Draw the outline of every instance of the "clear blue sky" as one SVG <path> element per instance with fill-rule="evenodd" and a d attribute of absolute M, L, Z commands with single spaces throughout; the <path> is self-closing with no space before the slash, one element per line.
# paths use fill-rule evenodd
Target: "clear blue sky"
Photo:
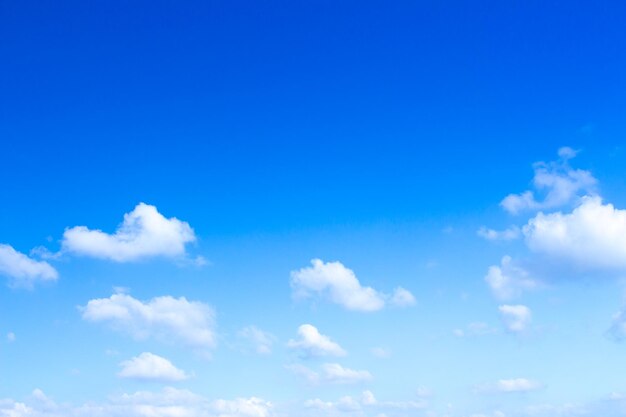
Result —
<path fill-rule="evenodd" d="M 618 416 L 626 410 L 626 324 L 624 280 L 626 273 L 626 7 L 623 2 L 489 1 L 258 1 L 8 1 L 0 3 L 0 286 L 0 416 L 248 417 L 351 416 L 495 417 L 577 415 L 584 409 L 593 415 Z"/>

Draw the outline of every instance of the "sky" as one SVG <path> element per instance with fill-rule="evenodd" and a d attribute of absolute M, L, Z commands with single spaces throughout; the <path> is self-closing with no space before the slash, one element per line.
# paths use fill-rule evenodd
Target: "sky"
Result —
<path fill-rule="evenodd" d="M 626 70 L 626 3 L 615 1 L 296 1 L 4 1 L 0 3 L 0 370 L 0 417 L 483 417 L 626 416 Z"/>

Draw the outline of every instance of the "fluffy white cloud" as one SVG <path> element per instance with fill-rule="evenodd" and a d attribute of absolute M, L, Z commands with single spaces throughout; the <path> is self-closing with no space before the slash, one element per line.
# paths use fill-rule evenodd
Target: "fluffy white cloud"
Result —
<path fill-rule="evenodd" d="M 324 296 L 333 302 L 340 305 L 349 310 L 370 312 L 380 310 L 384 307 L 389 296 L 379 292 L 370 287 L 362 286 L 353 271 L 347 268 L 339 262 L 331 262 L 325 263 L 319 259 L 312 259 L 312 267 L 307 267 L 291 272 L 291 284 L 295 298 L 306 298 L 316 294 Z M 414 297 L 406 290 L 398 288 L 390 301 L 399 306 L 406 306 L 414 303 Z"/>
<path fill-rule="evenodd" d="M 353 384 L 366 382 L 373 379 L 372 375 L 367 370 L 355 370 L 344 367 L 336 363 L 324 363 L 321 372 L 317 372 L 307 367 L 300 364 L 295 364 L 286 366 L 287 369 L 296 375 L 304 379 L 310 384 L 328 383 L 333 384 Z"/>
<path fill-rule="evenodd" d="M 11 278 L 16 286 L 20 286 L 31 287 L 37 281 L 53 281 L 58 279 L 58 273 L 51 265 L 44 261 L 38 261 L 31 258 L 26 255 L 15 250 L 12 246 L 4 244 L 0 244 L 0 274 L 5 275 Z"/>
<path fill-rule="evenodd" d="M 401 287 L 395 288 L 395 290 L 389 302 L 391 305 L 399 307 L 407 307 L 415 304 L 416 302 L 415 298 L 411 292 Z"/>
<path fill-rule="evenodd" d="M 149 381 L 172 382 L 181 381 L 190 378 L 185 372 L 177 368 L 167 359 L 148 352 L 143 352 L 138 356 L 126 361 L 120 362 L 122 369 L 117 375 L 122 378 L 135 379 Z"/>
<path fill-rule="evenodd" d="M 528 273 L 525 269 L 515 265 L 510 256 L 504 256 L 501 261 L 501 266 L 493 265 L 489 267 L 485 280 L 495 297 L 502 300 L 508 300 L 518 296 L 525 290 L 533 289 L 539 286 L 538 282 L 530 278 Z"/>
<path fill-rule="evenodd" d="M 92 230 L 84 226 L 76 226 L 65 230 L 62 243 L 63 250 L 69 252 L 81 255 L 121 262 L 131 261 L 154 256 L 179 257 L 185 255 L 185 245 L 196 240 L 194 232 L 188 223 L 172 218 L 168 219 L 158 212 L 156 207 L 142 203 L 139 203 L 132 212 L 125 214 L 123 222 L 113 235 L 99 230 Z"/>
<path fill-rule="evenodd" d="M 499 392 L 524 392 L 533 391 L 541 388 L 541 384 L 524 378 L 516 378 L 514 379 L 503 379 L 498 381 L 494 386 L 495 390 Z"/>
<path fill-rule="evenodd" d="M 334 356 L 345 356 L 346 352 L 341 346 L 333 341 L 327 336 L 320 333 L 317 328 L 309 324 L 302 324 L 298 329 L 299 340 L 289 340 L 288 347 L 300 351 L 304 357 Z"/>
<path fill-rule="evenodd" d="M 254 346 L 256 352 L 261 355 L 266 355 L 271 354 L 273 342 L 274 342 L 274 336 L 260 329 L 255 326 L 247 326 L 238 332 L 238 337 L 249 340 Z"/>
<path fill-rule="evenodd" d="M 305 401 L 304 408 L 313 411 L 310 415 L 339 416 L 355 415 L 364 416 L 371 416 L 376 415 L 377 417 L 389 415 L 399 416 L 411 415 L 417 410 L 421 410 L 427 408 L 427 404 L 424 400 L 414 401 L 378 401 L 372 392 L 368 390 L 362 393 L 359 399 L 349 396 L 345 396 L 336 401 L 324 401 L 318 398 Z"/>
<path fill-rule="evenodd" d="M 220 399 L 211 401 L 187 390 L 181 390 L 168 387 L 159 392 L 143 391 L 111 397 L 107 403 L 90 403 L 79 406 L 61 405 L 48 398 L 40 390 L 35 390 L 27 403 L 14 401 L 10 399 L 0 400 L 0 416 L 5 417 L 269 417 L 273 415 L 273 403 L 256 397 L 227 400 Z"/>
<path fill-rule="evenodd" d="M 521 305 L 503 305 L 499 306 L 501 318 L 508 331 L 519 333 L 526 330 L 531 321 L 531 310 L 527 306 Z"/>
<path fill-rule="evenodd" d="M 90 300 L 86 306 L 80 308 L 83 319 L 93 322 L 107 322 L 116 330 L 125 332 L 138 339 L 145 339 L 153 337 L 159 340 L 175 343 L 179 342 L 194 348 L 203 349 L 214 347 L 215 343 L 214 326 L 214 310 L 206 304 L 194 301 L 188 301 L 185 297 L 176 298 L 169 296 L 156 297 L 146 302 L 138 300 L 127 294 L 117 293 L 108 298 Z"/>
<path fill-rule="evenodd" d="M 523 228 L 527 244 L 531 250 L 548 256 L 552 259 L 564 261 L 586 268 L 595 268 L 622 269 L 626 268 L 626 210 L 616 209 L 612 204 L 603 204 L 600 197 L 585 197 L 579 206 L 570 213 L 566 214 L 559 212 L 549 214 L 539 213 Z"/>
<path fill-rule="evenodd" d="M 568 161 L 578 153 L 569 147 L 559 149 L 560 160 L 553 162 L 539 162 L 534 165 L 534 172 L 533 185 L 539 191 L 545 194 L 544 200 L 537 201 L 532 191 L 528 191 L 518 194 L 511 194 L 504 198 L 500 204 L 504 209 L 513 214 L 526 210 L 543 210 L 558 207 L 572 202 L 580 193 L 589 194 L 594 192 L 597 181 L 589 171 L 571 168 Z"/>

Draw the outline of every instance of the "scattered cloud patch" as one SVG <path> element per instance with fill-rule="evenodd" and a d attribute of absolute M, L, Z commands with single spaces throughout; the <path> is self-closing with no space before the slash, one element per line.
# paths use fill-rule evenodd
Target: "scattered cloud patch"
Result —
<path fill-rule="evenodd" d="M 388 300 L 398 306 L 406 306 L 415 302 L 413 296 L 406 290 L 398 288 L 390 300 L 388 295 L 379 292 L 370 287 L 362 286 L 353 271 L 347 268 L 341 262 L 324 262 L 319 259 L 312 259 L 312 267 L 307 267 L 291 272 L 291 283 L 293 294 L 296 299 L 312 297 L 314 295 L 322 296 L 339 305 L 349 310 L 367 312 L 382 310 Z"/>
<path fill-rule="evenodd" d="M 145 381 L 170 382 L 175 382 L 184 380 L 190 378 L 185 372 L 177 368 L 167 359 L 145 351 L 138 356 L 120 363 L 122 368 L 118 375 L 120 378 L 133 379 Z"/>
<path fill-rule="evenodd" d="M 539 282 L 531 278 L 528 272 L 523 268 L 514 264 L 513 259 L 509 256 L 504 256 L 501 261 L 501 266 L 493 265 L 489 267 L 485 280 L 490 288 L 492 293 L 497 299 L 504 300 L 509 300 L 519 296 L 523 291 L 533 289 L 539 287 Z"/>
<path fill-rule="evenodd" d="M 13 332 L 9 332 L 7 335 L 7 342 L 12 343 L 16 341 L 16 336 Z"/>
<path fill-rule="evenodd" d="M 125 214 L 123 222 L 113 234 L 109 234 L 100 230 L 93 230 L 83 226 L 78 226 L 66 229 L 63 236 L 62 245 L 63 251 L 79 255 L 109 260 L 117 262 L 125 262 L 158 256 L 174 258 L 186 256 L 186 244 L 196 241 L 195 233 L 188 223 L 179 220 L 175 218 L 166 218 L 159 212 L 155 206 L 139 203 L 131 213 Z"/>
<path fill-rule="evenodd" d="M 412 293 L 401 287 L 395 288 L 395 290 L 389 302 L 391 305 L 399 307 L 406 307 L 411 306 L 416 304 L 416 300 Z"/>
<path fill-rule="evenodd" d="M 472 322 L 462 329 L 457 329 L 453 330 L 453 334 L 458 337 L 464 337 L 483 336 L 497 333 L 497 329 L 494 328 L 483 322 Z"/>
<path fill-rule="evenodd" d="M 521 229 L 517 226 L 514 225 L 506 229 L 499 231 L 492 229 L 490 229 L 484 226 L 480 228 L 477 232 L 478 236 L 491 241 L 509 241 L 518 239 L 521 235 Z"/>
<path fill-rule="evenodd" d="M 44 281 L 54 281 L 58 279 L 58 272 L 48 263 L 44 261 L 37 261 L 20 252 L 16 251 L 12 246 L 5 244 L 0 244 L 0 274 L 7 276 L 12 280 L 12 284 L 16 286 L 21 286 L 31 288 L 35 282 Z"/>
<path fill-rule="evenodd" d="M 272 346 L 275 339 L 273 335 L 262 330 L 255 326 L 247 326 L 238 332 L 238 336 L 241 338 L 246 339 L 252 343 L 256 352 L 261 355 L 267 355 L 271 354 L 272 350 Z"/>
<path fill-rule="evenodd" d="M 370 348 L 370 353 L 374 356 L 378 358 L 387 358 L 391 356 L 391 352 L 387 349 L 380 347 L 375 347 L 371 349 Z"/>
<path fill-rule="evenodd" d="M 510 194 L 501 201 L 500 205 L 511 214 L 517 214 L 526 210 L 540 210 L 551 209 L 571 203 L 574 199 L 582 194 L 594 194 L 597 181 L 589 171 L 571 168 L 568 161 L 576 156 L 577 152 L 567 146 L 558 150 L 559 160 L 552 162 L 538 162 L 534 164 L 534 173 L 533 184 L 535 189 L 544 195 L 544 199 L 540 201 L 535 198 L 533 191 L 528 190 L 519 194 Z"/>
<path fill-rule="evenodd" d="M 310 357 L 333 356 L 339 357 L 346 356 L 347 353 L 340 345 L 333 341 L 327 336 L 320 333 L 317 328 L 309 324 L 304 324 L 298 327 L 298 333 L 299 339 L 295 340 L 289 340 L 288 345 L 290 349 L 298 350 L 305 357 Z"/>
<path fill-rule="evenodd" d="M 119 293 L 107 298 L 90 300 L 85 307 L 80 307 L 83 319 L 92 322 L 108 323 L 115 330 L 126 333 L 137 339 L 145 339 L 152 338 L 173 343 L 181 343 L 193 348 L 205 350 L 215 346 L 215 338 L 214 329 L 215 315 L 213 309 L 206 304 L 195 301 L 189 301 L 184 297 L 176 298 L 169 296 L 156 297 L 146 302 L 138 300 L 127 294 Z"/>
<path fill-rule="evenodd" d="M 528 327 L 531 321 L 531 311 L 527 306 L 521 305 L 501 305 L 499 308 L 501 318 L 507 330 L 511 332 L 518 333 L 525 331 Z"/>
<path fill-rule="evenodd" d="M 374 378 L 367 370 L 355 370 L 344 367 L 336 363 L 326 363 L 321 366 L 321 371 L 317 372 L 301 364 L 286 365 L 286 369 L 290 371 L 294 374 L 302 378 L 308 383 L 312 385 L 316 385 L 320 383 L 335 384 L 355 384 L 367 382 Z"/>

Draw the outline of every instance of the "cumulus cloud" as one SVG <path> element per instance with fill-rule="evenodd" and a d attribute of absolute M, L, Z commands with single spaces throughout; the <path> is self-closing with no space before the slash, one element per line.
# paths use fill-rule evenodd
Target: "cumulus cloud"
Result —
<path fill-rule="evenodd" d="M 366 382 L 373 379 L 372 375 L 367 370 L 355 370 L 344 367 L 336 363 L 326 363 L 322 365 L 321 372 L 317 372 L 301 364 L 286 365 L 286 369 L 306 380 L 310 384 L 328 383 L 331 384 L 354 384 Z"/>
<path fill-rule="evenodd" d="M 549 214 L 539 213 L 527 223 L 523 230 L 528 247 L 534 252 L 546 255 L 555 260 L 565 261 L 586 268 L 613 269 L 626 269 L 626 210 L 617 209 L 611 204 L 603 204 L 600 197 L 583 197 L 581 204 L 568 214 L 557 212 Z"/>
<path fill-rule="evenodd" d="M 15 250 L 12 246 L 4 244 L 0 244 L 0 274 L 10 277 L 13 284 L 17 286 L 31 287 L 36 281 L 53 281 L 58 279 L 58 272 L 48 263 L 44 261 L 38 261 L 31 258 L 26 255 Z"/>
<path fill-rule="evenodd" d="M 120 262 L 127 262 L 155 256 L 174 257 L 181 257 L 186 254 L 185 245 L 196 240 L 195 233 L 188 223 L 172 218 L 168 219 L 158 212 L 155 206 L 139 203 L 131 213 L 125 214 L 123 222 L 112 235 L 99 230 L 92 230 L 84 226 L 78 226 L 66 229 L 63 236 L 62 247 L 64 251 L 80 255 Z"/>
<path fill-rule="evenodd" d="M 110 324 L 113 329 L 127 333 L 137 339 L 146 339 L 151 338 L 174 343 L 179 342 L 191 347 L 199 349 L 207 349 L 215 346 L 214 322 L 214 310 L 206 304 L 195 301 L 189 301 L 184 297 L 176 298 L 169 296 L 156 297 L 146 302 L 138 300 L 127 294 L 117 293 L 108 298 L 90 300 L 85 307 L 80 307 L 83 319 L 93 322 L 101 322 Z"/>
<path fill-rule="evenodd" d="M 89 403 L 77 406 L 56 403 L 40 391 L 35 389 L 28 403 L 15 401 L 11 399 L 0 400 L 0 416 L 8 417 L 155 417 L 272 417 L 274 407 L 272 403 L 257 397 L 241 398 L 230 400 L 219 399 L 211 400 L 187 390 L 183 390 L 167 387 L 158 392 L 146 391 L 140 391 L 130 394 L 124 394 L 111 397 L 109 401 L 104 403 Z"/>
<path fill-rule="evenodd" d="M 407 415 L 406 413 L 412 413 L 426 408 L 428 404 L 425 400 L 411 401 L 379 401 L 371 391 L 365 390 L 358 399 L 351 396 L 345 396 L 340 398 L 336 401 L 324 401 L 318 398 L 305 401 L 304 405 L 305 409 L 311 410 L 313 415 L 317 416 L 321 415 L 332 416 L 355 415 L 375 415 L 379 417 L 389 415 Z"/>
<path fill-rule="evenodd" d="M 554 208 L 570 203 L 581 194 L 593 194 L 597 181 L 589 171 L 571 168 L 568 161 L 576 156 L 577 152 L 570 148 L 564 147 L 559 150 L 559 160 L 552 162 L 539 162 L 534 164 L 534 173 L 533 184 L 536 190 L 544 194 L 544 198 L 540 201 L 536 199 L 533 191 L 528 190 L 519 194 L 510 194 L 501 201 L 500 205 L 507 211 L 513 214 L 526 210 L 542 210 Z"/>
<path fill-rule="evenodd" d="M 317 328 L 309 324 L 304 324 L 298 327 L 298 332 L 299 339 L 295 340 L 289 340 L 288 347 L 299 351 L 303 356 L 308 357 L 333 356 L 341 357 L 347 354 L 345 350 L 338 344 L 333 341 L 327 336 L 320 333 Z"/>
<path fill-rule="evenodd" d="M 120 363 L 122 368 L 118 375 L 121 378 L 134 379 L 146 381 L 171 382 L 181 381 L 190 378 L 185 372 L 177 368 L 167 359 L 145 351 L 138 356 Z"/>
<path fill-rule="evenodd" d="M 320 295 L 349 310 L 367 312 L 381 310 L 390 297 L 369 287 L 362 286 L 353 271 L 347 268 L 341 262 L 331 262 L 325 263 L 319 259 L 312 259 L 312 267 L 307 267 L 291 272 L 291 281 L 294 297 L 299 298 L 306 298 L 315 295 Z M 406 290 L 399 287 L 391 298 L 390 302 L 399 306 L 406 306 L 414 303 L 414 297 Z"/>
<path fill-rule="evenodd" d="M 253 344 L 256 352 L 261 355 L 266 355 L 271 354 L 272 350 L 272 346 L 275 339 L 273 335 L 262 330 L 255 326 L 248 326 L 238 331 L 238 336 L 241 338 L 246 339 Z"/>
<path fill-rule="evenodd" d="M 489 267 L 485 279 L 486 282 L 490 288 L 493 295 L 497 298 L 503 300 L 508 300 L 517 297 L 525 290 L 535 289 L 539 286 L 539 282 L 529 277 L 529 273 L 523 268 L 514 264 L 511 256 L 504 256 L 501 261 L 501 266 L 493 265 Z"/>
<path fill-rule="evenodd" d="M 501 305 L 499 308 L 501 318 L 507 330 L 517 333 L 522 332 L 526 330 L 531 321 L 531 310 L 527 306 L 521 305 Z"/>

